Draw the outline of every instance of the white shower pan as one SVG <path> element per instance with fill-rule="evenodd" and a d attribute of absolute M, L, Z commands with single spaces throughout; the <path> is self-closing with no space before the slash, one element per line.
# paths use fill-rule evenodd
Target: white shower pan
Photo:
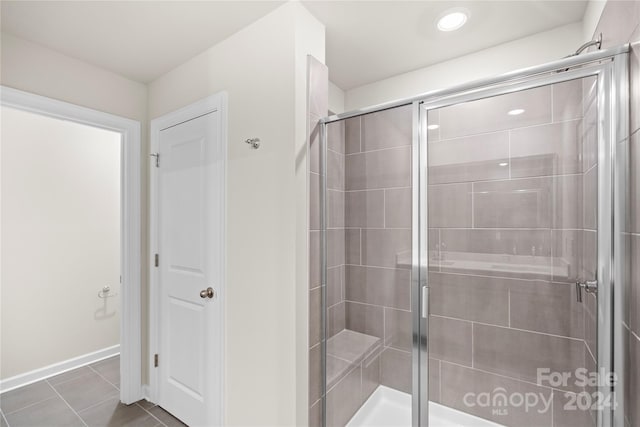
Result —
<path fill-rule="evenodd" d="M 411 412 L 411 395 L 383 386 L 379 386 L 348 423 L 346 427 L 412 427 Z M 501 425 L 430 401 L 429 406 L 429 427 L 504 427 Z"/>

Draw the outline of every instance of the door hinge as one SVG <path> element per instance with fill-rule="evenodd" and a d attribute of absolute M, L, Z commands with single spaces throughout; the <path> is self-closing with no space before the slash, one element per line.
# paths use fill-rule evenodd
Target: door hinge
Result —
<path fill-rule="evenodd" d="M 155 254 L 155 262 L 154 260 L 155 267 L 158 267 L 159 265 L 159 254 Z"/>
<path fill-rule="evenodd" d="M 155 157 L 155 163 L 156 167 L 159 167 L 159 162 L 160 154 L 158 153 L 151 153 L 150 155 L 151 157 Z"/>
<path fill-rule="evenodd" d="M 158 367 L 159 361 L 158 361 L 159 359 L 158 354 L 155 354 L 154 357 L 154 367 Z"/>

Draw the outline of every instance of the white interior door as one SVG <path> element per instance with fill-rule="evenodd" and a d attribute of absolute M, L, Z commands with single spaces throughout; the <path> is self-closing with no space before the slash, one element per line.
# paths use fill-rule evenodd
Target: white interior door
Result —
<path fill-rule="evenodd" d="M 217 294 L 223 278 L 223 202 L 224 154 L 220 129 L 220 111 L 215 111 L 160 131 L 158 143 L 159 158 L 158 185 L 159 255 L 158 259 L 160 302 L 159 319 L 160 325 L 158 363 L 158 404 L 190 426 L 221 425 L 221 362 L 222 329 L 221 322 L 221 298 Z"/>

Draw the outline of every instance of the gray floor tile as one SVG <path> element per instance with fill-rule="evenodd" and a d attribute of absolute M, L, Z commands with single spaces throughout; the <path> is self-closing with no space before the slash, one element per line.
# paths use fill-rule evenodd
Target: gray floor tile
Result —
<path fill-rule="evenodd" d="M 152 403 L 145 399 L 143 399 L 137 402 L 136 403 L 144 409 L 147 410 L 157 405 L 153 403 Z"/>
<path fill-rule="evenodd" d="M 158 424 L 158 420 L 152 416 L 146 411 L 137 405 L 125 405 L 120 402 L 118 396 L 79 412 L 80 416 L 89 427 L 101 427 L 105 426 L 112 427 L 152 427 Z"/>
<path fill-rule="evenodd" d="M 85 366 L 79 368 L 48 378 L 47 380 L 51 385 L 55 386 L 62 383 L 73 380 L 83 377 L 92 373 L 91 369 Z"/>
<path fill-rule="evenodd" d="M 158 419 L 165 425 L 168 427 L 181 427 L 186 425 L 159 406 L 156 406 L 148 410 L 148 411 Z"/>
<path fill-rule="evenodd" d="M 120 360 L 119 355 L 111 358 L 95 363 L 89 366 L 114 385 L 119 388 L 120 386 Z"/>
<path fill-rule="evenodd" d="M 11 413 L 47 399 L 56 396 L 55 392 L 47 382 L 43 381 L 41 381 L 4 393 L 0 395 L 0 407 L 5 415 Z"/>
<path fill-rule="evenodd" d="M 67 427 L 84 426 L 82 421 L 68 406 L 61 398 L 57 396 L 28 407 L 22 410 L 7 415 L 7 420 L 11 427 Z"/>
<path fill-rule="evenodd" d="M 75 411 L 80 411 L 119 394 L 119 390 L 94 372 L 90 373 L 76 379 L 53 386 Z"/>
<path fill-rule="evenodd" d="M 0 413 L 0 427 L 8 427 L 8 425 L 6 421 L 5 420 L 4 415 L 1 415 Z"/>

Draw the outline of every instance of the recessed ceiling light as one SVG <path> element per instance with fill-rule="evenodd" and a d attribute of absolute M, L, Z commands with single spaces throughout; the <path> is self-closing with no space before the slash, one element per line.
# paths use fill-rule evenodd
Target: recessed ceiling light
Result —
<path fill-rule="evenodd" d="M 508 111 L 508 113 L 506 114 L 514 116 L 519 115 L 525 112 L 525 110 L 523 109 L 517 108 L 519 109 L 515 109 Z"/>
<path fill-rule="evenodd" d="M 508 162 L 503 162 L 499 163 L 499 166 L 503 167 L 508 165 Z"/>
<path fill-rule="evenodd" d="M 428 124 L 427 129 L 432 130 L 438 129 L 439 127 L 439 125 L 435 124 L 431 125 L 429 125 Z"/>
<path fill-rule="evenodd" d="M 460 28 L 467 22 L 469 14 L 467 10 L 462 8 L 454 8 L 446 11 L 441 15 L 437 22 L 437 28 L 441 31 L 447 32 L 456 30 Z"/>

